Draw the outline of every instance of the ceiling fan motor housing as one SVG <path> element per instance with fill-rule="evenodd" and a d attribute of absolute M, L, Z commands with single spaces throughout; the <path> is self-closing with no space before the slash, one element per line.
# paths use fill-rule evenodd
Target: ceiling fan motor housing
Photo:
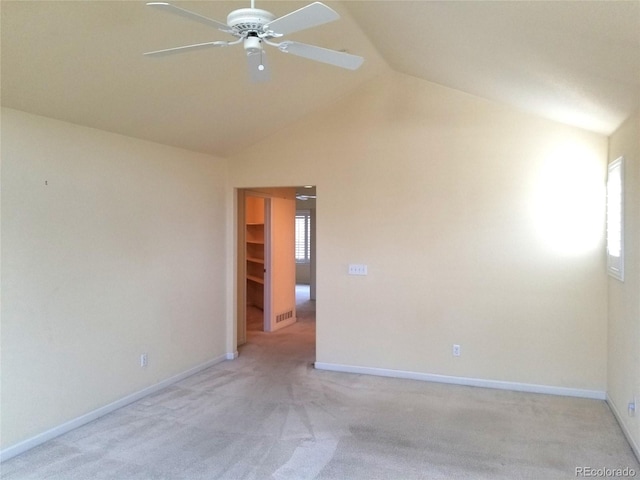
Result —
<path fill-rule="evenodd" d="M 228 15 L 227 20 L 227 25 L 240 36 L 245 37 L 250 33 L 263 33 L 263 26 L 273 21 L 276 17 L 271 13 L 264 10 L 252 8 L 245 8 L 235 10 Z"/>

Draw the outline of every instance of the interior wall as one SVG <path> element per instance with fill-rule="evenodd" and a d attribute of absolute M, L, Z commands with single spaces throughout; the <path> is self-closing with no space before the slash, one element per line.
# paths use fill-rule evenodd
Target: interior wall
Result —
<path fill-rule="evenodd" d="M 317 361 L 329 364 L 379 368 L 580 389 L 604 393 L 606 386 L 607 305 L 604 254 L 604 192 L 608 138 L 526 114 L 513 109 L 401 74 L 392 73 L 377 78 L 343 100 L 232 157 L 229 172 L 231 186 L 316 184 L 318 192 L 317 301 Z M 348 276 L 349 263 L 368 264 L 368 276 Z M 461 344 L 461 357 L 452 357 L 453 344 Z"/>
<path fill-rule="evenodd" d="M 310 263 L 296 263 L 296 284 L 307 285 L 311 284 L 310 269 Z"/>
<path fill-rule="evenodd" d="M 271 223 L 270 236 L 271 258 L 270 266 L 271 270 L 270 276 L 271 280 L 271 315 L 269 331 L 274 331 L 296 322 L 295 269 L 295 189 L 290 188 L 286 195 L 271 195 Z M 278 322 L 277 317 L 283 314 L 292 316 Z"/>
<path fill-rule="evenodd" d="M 635 416 L 631 416 L 628 411 L 628 403 L 636 400 L 636 409 L 640 408 L 640 110 L 621 126 L 610 138 L 609 162 L 624 156 L 624 217 L 625 275 L 624 283 L 612 277 L 608 278 L 609 306 L 608 350 L 608 385 L 607 389 L 609 400 L 631 441 L 636 453 L 640 457 L 640 411 L 635 411 Z"/>
<path fill-rule="evenodd" d="M 226 249 L 226 162 L 220 159 L 11 110 L 2 109 L 2 431 L 2 448 L 11 446 L 124 397 L 225 355 Z M 140 367 L 140 354 L 148 354 L 148 366 Z"/>

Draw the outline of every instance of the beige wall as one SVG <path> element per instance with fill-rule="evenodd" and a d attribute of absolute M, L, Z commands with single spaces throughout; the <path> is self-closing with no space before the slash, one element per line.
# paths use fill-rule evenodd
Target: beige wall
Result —
<path fill-rule="evenodd" d="M 114 401 L 225 354 L 225 270 L 226 266 L 225 223 L 226 162 L 211 157 L 14 111 L 2 109 L 2 445 L 3 449 Z M 148 366 L 142 369 L 139 364 L 141 352 L 148 353 Z"/>
<path fill-rule="evenodd" d="M 269 322 L 269 331 L 274 331 L 296 322 L 295 285 L 295 240 L 294 231 L 295 209 L 295 190 L 291 189 L 290 194 L 283 198 L 275 195 L 271 197 L 270 213 L 271 217 L 270 240 L 271 255 L 270 264 L 271 272 L 270 276 L 271 280 L 271 317 Z M 291 317 L 283 321 L 276 322 L 277 316 L 286 312 L 294 312 Z"/>
<path fill-rule="evenodd" d="M 613 278 L 608 279 L 609 305 L 608 357 L 608 392 L 609 400 L 617 414 L 633 445 L 637 455 L 640 456 L 640 411 L 636 411 L 635 416 L 631 417 L 628 413 L 628 403 L 636 399 L 638 409 L 640 406 L 640 112 L 629 118 L 610 139 L 609 160 L 613 161 L 621 156 L 625 158 L 625 200 L 624 204 L 625 214 L 625 281 L 621 282 Z"/>
<path fill-rule="evenodd" d="M 308 285 L 311 281 L 310 272 L 310 263 L 296 263 L 296 284 L 304 284 Z"/>
<path fill-rule="evenodd" d="M 604 391 L 606 386 L 606 279 L 603 250 L 604 212 L 604 188 L 608 138 L 518 112 L 512 109 L 400 74 L 388 74 L 369 83 L 354 94 L 235 156 L 229 164 L 230 186 L 315 184 L 317 188 L 317 358 L 318 362 Z M 347 276 L 348 263 L 367 263 L 370 275 L 363 277 Z M 454 359 L 450 353 L 453 342 L 462 345 L 462 356 Z"/>
<path fill-rule="evenodd" d="M 4 109 L 2 118 L 2 448 L 233 350 L 235 317 L 224 305 L 233 305 L 235 261 L 225 245 L 233 249 L 234 188 L 316 184 L 318 193 L 317 242 L 317 360 L 321 362 L 602 391 L 607 387 L 607 280 L 604 262 L 604 186 L 608 139 L 400 74 L 389 74 L 374 80 L 350 96 L 232 158 L 228 168 L 220 159 Z M 637 241 L 635 250 L 627 252 L 627 283 L 610 283 L 609 395 L 624 414 L 630 393 L 638 396 L 639 349 L 627 340 L 638 337 L 638 299 L 628 278 L 639 280 Z M 610 159 L 624 148 L 633 185 L 638 185 L 637 115 L 611 139 Z M 638 235 L 639 219 L 627 210 L 627 245 Z M 349 263 L 367 263 L 370 275 L 356 278 L 345 274 Z M 638 440 L 637 419 L 626 419 L 626 426 Z M 452 343 L 462 344 L 462 357 L 451 357 Z M 141 352 L 149 353 L 149 367 L 138 367 Z"/>

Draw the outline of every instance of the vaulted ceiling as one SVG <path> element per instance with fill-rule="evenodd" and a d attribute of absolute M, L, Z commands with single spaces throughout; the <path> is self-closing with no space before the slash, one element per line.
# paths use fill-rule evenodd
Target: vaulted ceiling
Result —
<path fill-rule="evenodd" d="M 228 156 L 344 96 L 363 83 L 390 70 L 417 77 L 542 116 L 608 135 L 640 105 L 640 1 L 503 1 L 407 1 L 403 0 L 324 2 L 340 14 L 341 20 L 290 35 L 289 39 L 361 55 L 367 60 L 359 70 L 350 71 L 268 49 L 271 81 L 262 85 L 249 82 L 242 46 L 204 50 L 158 58 L 143 57 L 142 52 L 229 38 L 213 28 L 147 7 L 140 1 L 1 1 L 2 105 L 71 122 L 192 150 Z M 173 4 L 223 22 L 231 10 L 249 6 L 249 0 L 235 1 L 177 1 Z M 280 16 L 311 2 L 257 0 L 257 6 Z"/>

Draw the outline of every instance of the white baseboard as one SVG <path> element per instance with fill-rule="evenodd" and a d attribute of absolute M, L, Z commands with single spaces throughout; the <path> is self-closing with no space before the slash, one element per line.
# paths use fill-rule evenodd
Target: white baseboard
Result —
<path fill-rule="evenodd" d="M 228 352 L 225 357 L 227 361 L 228 360 L 233 360 L 237 359 L 239 354 L 237 350 L 233 352 Z"/>
<path fill-rule="evenodd" d="M 469 386 L 534 393 L 604 400 L 606 399 L 606 393 L 602 391 L 550 386 L 542 385 L 462 377 L 433 374 L 389 369 L 345 365 L 320 362 L 315 362 L 315 368 L 322 370 L 397 378 Z"/>
<path fill-rule="evenodd" d="M 7 460 L 56 437 L 61 435 L 136 401 L 180 381 L 205 369 L 229 359 L 233 359 L 237 357 L 237 352 L 219 356 L 181 373 L 166 379 L 156 384 L 126 396 L 109 404 L 87 413 L 53 428 L 4 449 L 0 451 L 0 462 Z"/>
<path fill-rule="evenodd" d="M 640 462 L 640 447 L 637 442 L 632 436 L 631 433 L 626 425 L 622 420 L 622 415 L 608 394 L 607 393 L 606 400 L 608 405 L 613 413 L 625 436 L 633 451 L 639 462 Z"/>

